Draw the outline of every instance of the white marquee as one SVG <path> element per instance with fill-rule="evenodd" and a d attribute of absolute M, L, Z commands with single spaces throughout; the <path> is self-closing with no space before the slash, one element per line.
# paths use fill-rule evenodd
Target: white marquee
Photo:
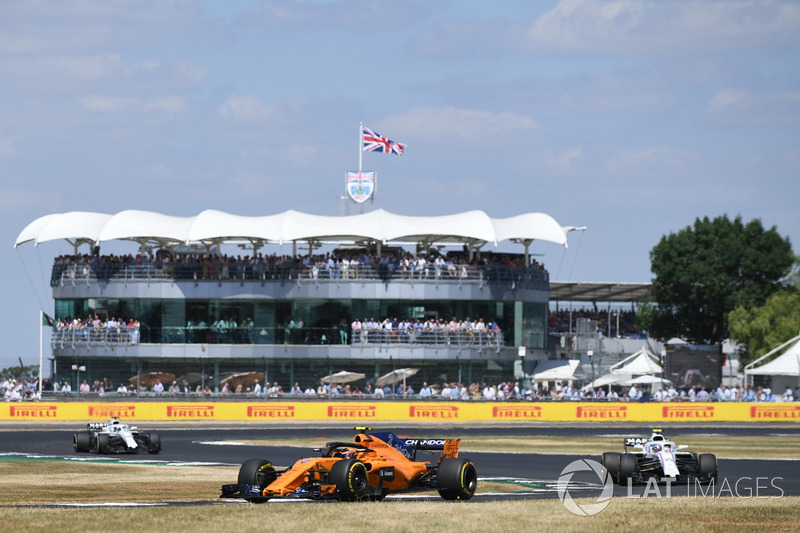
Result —
<path fill-rule="evenodd" d="M 479 247 L 486 243 L 497 243 L 507 240 L 524 243 L 525 247 L 536 239 L 567 246 L 567 232 L 577 228 L 561 225 L 550 216 L 542 213 L 530 213 L 496 220 L 479 210 L 444 216 L 402 216 L 380 209 L 367 213 L 349 216 L 318 216 L 291 210 L 269 216 L 241 216 L 214 210 L 206 210 L 195 216 L 179 217 L 146 211 L 126 210 L 113 215 L 88 212 L 70 212 L 43 216 L 30 223 L 17 237 L 15 247 L 28 242 L 41 243 L 54 240 L 66 239 L 75 245 L 85 243 L 96 244 L 113 240 L 125 240 L 162 245 L 211 244 L 245 240 L 261 244 L 273 243 L 280 244 L 293 242 L 320 243 L 328 241 L 345 242 L 376 242 L 384 245 L 401 242 L 438 243 L 462 243 Z"/>

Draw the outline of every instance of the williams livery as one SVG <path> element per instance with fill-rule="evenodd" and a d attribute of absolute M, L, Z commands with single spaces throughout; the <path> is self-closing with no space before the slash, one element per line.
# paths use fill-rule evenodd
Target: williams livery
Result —
<path fill-rule="evenodd" d="M 161 443 L 159 435 L 154 432 L 143 432 L 122 422 L 115 417 L 105 422 L 94 422 L 87 424 L 87 430 L 74 433 L 73 440 L 75 452 L 86 452 L 93 451 L 100 454 L 119 453 L 145 453 L 156 454 L 161 451 Z"/>
<path fill-rule="evenodd" d="M 693 480 L 694 479 L 704 482 L 716 481 L 718 474 L 718 466 L 716 456 L 708 453 L 702 454 L 686 451 L 687 445 L 676 446 L 674 442 L 665 438 L 660 429 L 654 429 L 650 438 L 636 437 L 624 438 L 623 453 L 607 452 L 602 454 L 601 462 L 611 477 L 619 484 L 656 482 Z M 634 448 L 632 452 L 628 448 Z"/>
<path fill-rule="evenodd" d="M 445 500 L 468 500 L 474 495 L 477 484 L 476 468 L 472 462 L 459 456 L 460 439 L 412 439 L 402 438 L 390 432 L 367 433 L 372 428 L 356 427 L 357 433 L 352 442 L 328 442 L 324 448 L 314 450 L 321 456 L 301 459 L 288 469 L 278 470 L 267 459 L 250 459 L 241 465 L 237 484 L 222 485 L 221 498 L 241 498 L 254 503 L 263 503 L 272 498 L 289 497 L 324 500 L 356 501 L 381 500 L 389 494 L 422 490 L 436 490 Z M 429 452 L 441 452 L 435 462 L 417 459 L 418 451 Z"/>

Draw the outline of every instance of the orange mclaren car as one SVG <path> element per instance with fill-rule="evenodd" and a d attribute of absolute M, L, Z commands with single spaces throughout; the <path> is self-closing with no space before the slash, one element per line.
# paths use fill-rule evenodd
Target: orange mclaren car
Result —
<path fill-rule="evenodd" d="M 250 459 L 241 465 L 237 484 L 222 485 L 222 498 L 242 498 L 254 503 L 263 503 L 272 498 L 289 497 L 326 500 L 331 499 L 346 501 L 381 500 L 388 494 L 421 490 L 436 490 L 445 500 L 468 500 L 474 495 L 477 484 L 477 473 L 473 462 L 459 457 L 460 439 L 413 439 L 401 438 L 390 432 L 367 433 L 372 428 L 358 427 L 353 442 L 328 442 L 319 457 L 302 458 L 287 470 L 278 470 L 267 459 Z M 436 463 L 417 460 L 417 453 L 421 451 L 441 452 Z"/>

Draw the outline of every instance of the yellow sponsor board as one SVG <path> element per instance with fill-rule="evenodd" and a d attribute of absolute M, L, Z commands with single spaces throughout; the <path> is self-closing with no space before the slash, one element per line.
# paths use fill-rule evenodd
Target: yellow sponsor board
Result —
<path fill-rule="evenodd" d="M 714 403 L 667 403 L 517 402 L 413 402 L 371 401 L 365 399 L 357 402 L 292 401 L 288 400 L 257 402 L 169 402 L 74 402 L 0 403 L 0 420 L 33 422 L 82 421 L 96 421 L 113 417 L 133 421 L 252 421 L 256 422 L 329 421 L 363 422 L 380 421 L 448 423 L 493 422 L 583 422 L 587 423 L 640 422 L 777 422 L 800 421 L 800 404 Z"/>

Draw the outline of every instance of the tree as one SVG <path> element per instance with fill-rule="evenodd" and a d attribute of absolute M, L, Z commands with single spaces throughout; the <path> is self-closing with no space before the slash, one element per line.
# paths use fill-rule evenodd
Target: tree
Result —
<path fill-rule="evenodd" d="M 794 258 L 789 239 L 781 237 L 774 226 L 766 232 L 758 218 L 745 225 L 738 216 L 732 221 L 725 215 L 711 220 L 707 217 L 695 220 L 694 226 L 663 237 L 650 253 L 652 271 L 655 276 L 652 285 L 652 303 L 643 314 L 641 323 L 653 337 L 663 340 L 676 336 L 693 343 L 710 344 L 721 342 L 728 336 L 727 315 L 738 306 L 750 308 L 761 305 L 773 294 L 785 287 L 782 281 L 790 271 Z"/>
<path fill-rule="evenodd" d="M 731 338 L 741 345 L 744 349 L 741 355 L 741 364 L 746 364 L 751 361 L 757 356 L 761 356 L 800 333 L 800 255 L 796 259 L 794 273 L 788 277 L 789 287 L 770 296 L 762 306 L 753 307 L 739 306 L 729 314 L 729 328 Z"/>
<path fill-rule="evenodd" d="M 34 381 L 38 379 L 39 375 L 39 365 L 24 365 L 20 364 L 20 366 L 12 366 L 0 370 L 0 376 L 13 377 L 22 380 Z"/>

